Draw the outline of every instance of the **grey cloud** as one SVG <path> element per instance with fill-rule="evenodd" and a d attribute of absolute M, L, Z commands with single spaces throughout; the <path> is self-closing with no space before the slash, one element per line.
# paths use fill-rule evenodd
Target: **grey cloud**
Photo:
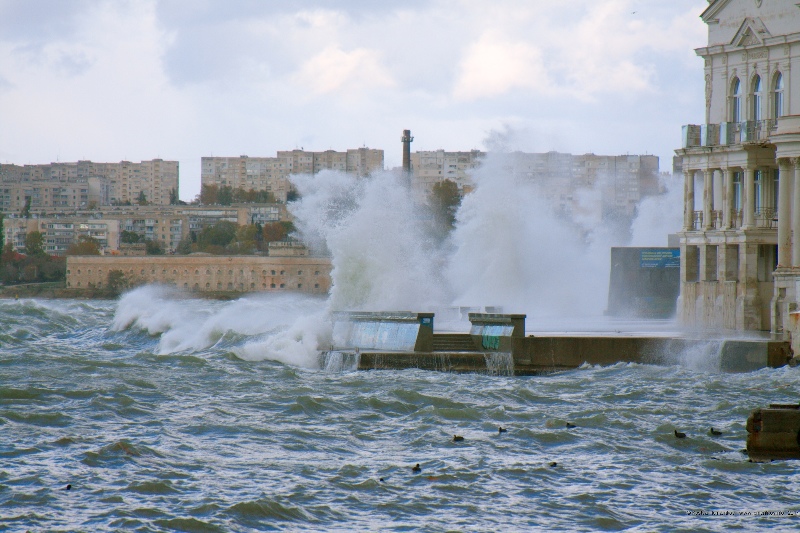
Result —
<path fill-rule="evenodd" d="M 62 75 L 70 76 L 77 76 L 87 71 L 95 62 L 85 54 L 80 52 L 74 53 L 70 53 L 62 52 L 54 62 L 54 65 Z"/>
<path fill-rule="evenodd" d="M 304 10 L 320 9 L 342 12 L 350 22 L 346 32 L 338 36 L 340 45 L 346 50 L 357 48 L 376 48 L 381 54 L 385 64 L 402 87 L 426 93 L 442 93 L 451 84 L 464 36 L 456 28 L 458 17 L 449 11 L 443 12 L 431 11 L 431 3 L 414 0 L 400 4 L 362 0 L 300 0 L 281 2 L 267 2 L 252 0 L 225 2 L 174 0 L 161 0 L 158 4 L 158 19 L 163 29 L 172 35 L 172 43 L 165 52 L 164 59 L 167 75 L 177 85 L 192 83 L 223 82 L 230 77 L 242 78 L 243 69 L 256 67 L 278 78 L 297 69 L 300 61 L 305 59 L 294 40 L 309 28 L 302 17 L 291 17 Z M 416 7 L 428 10 L 405 25 L 390 17 L 393 10 L 412 10 Z M 242 30 L 242 24 L 260 22 L 275 28 L 275 33 L 265 32 L 259 35 Z M 276 23 L 279 18 L 284 27 Z"/>
<path fill-rule="evenodd" d="M 72 0 L 68 1 L 56 0 L 0 0 L 0 41 L 13 42 L 45 42 L 55 39 L 68 39 L 74 32 L 77 23 L 84 12 L 97 3 L 96 0 Z"/>

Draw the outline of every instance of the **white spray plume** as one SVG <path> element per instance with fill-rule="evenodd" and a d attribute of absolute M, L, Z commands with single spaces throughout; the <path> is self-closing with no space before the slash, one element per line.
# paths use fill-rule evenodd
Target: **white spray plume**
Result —
<path fill-rule="evenodd" d="M 301 199 L 289 205 L 300 235 L 315 248 L 328 250 L 332 258 L 332 286 L 329 304 L 330 310 L 413 310 L 424 309 L 447 301 L 444 283 L 439 273 L 439 253 L 425 232 L 409 188 L 398 174 L 383 171 L 368 177 L 360 177 L 329 171 L 324 171 L 312 176 L 294 176 L 293 181 L 301 195 Z"/>
<path fill-rule="evenodd" d="M 683 200 L 682 177 L 670 176 L 661 176 L 661 187 L 665 190 L 664 194 L 643 199 L 637 207 L 637 216 L 632 224 L 632 234 L 630 246 L 639 247 L 662 247 L 667 246 L 668 234 L 679 232 L 683 222 Z"/>
<path fill-rule="evenodd" d="M 575 222 L 557 214 L 544 197 L 545 186 L 526 178 L 515 176 L 506 170 L 509 155 L 499 154 L 486 158 L 480 169 L 474 172 L 475 190 L 465 197 L 457 216 L 457 225 L 452 237 L 455 250 L 448 262 L 447 277 L 457 295 L 455 305 L 501 305 L 508 312 L 524 312 L 530 315 L 569 316 L 601 313 L 606 302 L 609 265 L 608 248 L 585 240 L 594 236 L 584 232 Z M 604 237 L 600 231 L 594 238 Z"/>

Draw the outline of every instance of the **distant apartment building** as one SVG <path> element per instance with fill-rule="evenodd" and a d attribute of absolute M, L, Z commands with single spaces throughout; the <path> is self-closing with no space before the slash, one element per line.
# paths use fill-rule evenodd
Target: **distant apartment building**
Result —
<path fill-rule="evenodd" d="M 51 217 L 31 218 L 11 217 L 4 219 L 4 232 L 5 242 L 13 245 L 16 251 L 24 253 L 27 234 L 37 231 L 41 233 L 43 238 L 43 249 L 47 254 L 57 256 L 64 256 L 71 245 L 79 241 L 81 237 L 89 237 L 97 241 L 104 253 L 119 249 L 120 239 L 120 225 L 119 220 L 94 218 L 96 216 L 68 216 L 66 217 Z"/>
<path fill-rule="evenodd" d="M 285 203 L 290 186 L 288 177 L 293 174 L 314 174 L 324 170 L 334 170 L 362 176 L 384 169 L 384 150 L 365 148 L 359 148 L 340 152 L 329 150 L 321 152 L 315 152 L 300 150 L 278 151 L 275 157 L 251 157 L 244 155 L 237 157 L 201 157 L 201 185 L 229 186 L 234 189 L 239 189 L 271 192 L 276 201 Z"/>
<path fill-rule="evenodd" d="M 496 156 L 505 158 L 501 164 L 502 171 L 541 185 L 544 197 L 559 211 L 566 214 L 587 216 L 598 221 L 616 217 L 628 219 L 634 216 L 636 208 L 642 198 L 659 193 L 659 157 L 651 155 L 635 155 L 607 156 L 591 154 L 576 155 L 551 151 L 546 153 L 513 152 Z M 467 194 L 474 186 L 473 173 L 481 164 L 487 153 L 476 150 L 468 152 L 437 151 L 417 151 L 411 155 L 412 173 L 412 187 L 418 198 L 423 199 L 429 194 L 435 184 L 449 179 L 457 184 L 462 193 Z M 578 191 L 592 191 L 599 195 L 601 201 L 585 202 L 579 197 Z"/>
<path fill-rule="evenodd" d="M 20 212 L 29 202 L 31 208 L 84 208 L 137 203 L 142 199 L 153 205 L 167 205 L 178 198 L 179 182 L 179 165 L 177 161 L 154 160 L 137 163 L 125 161 L 117 163 L 97 163 L 89 161 L 27 165 L 0 164 L 0 209 L 6 212 Z"/>
<path fill-rule="evenodd" d="M 480 165 L 481 160 L 486 154 L 478 150 L 473 150 L 466 152 L 447 152 L 443 150 L 434 151 L 418 151 L 411 154 L 412 180 L 412 189 L 418 198 L 423 198 L 429 194 L 435 184 L 446 180 L 450 180 L 456 183 L 461 191 L 465 193 L 470 191 L 473 187 L 473 182 L 469 172 Z"/>
<path fill-rule="evenodd" d="M 125 231 L 136 234 L 139 238 L 157 242 L 166 253 L 174 252 L 183 239 L 191 238 L 191 232 L 198 234 L 204 229 L 223 221 L 241 225 L 288 221 L 289 217 L 285 204 L 244 204 L 240 205 L 211 207 L 194 205 L 142 206 L 114 206 L 89 209 L 32 210 L 30 218 L 15 213 L 7 214 L 4 221 L 5 242 L 12 243 L 16 251 L 24 253 L 27 232 L 40 231 L 45 239 L 45 251 L 51 255 L 64 255 L 69 245 L 78 241 L 82 234 L 97 239 L 106 254 L 115 254 L 119 251 L 121 233 Z"/>

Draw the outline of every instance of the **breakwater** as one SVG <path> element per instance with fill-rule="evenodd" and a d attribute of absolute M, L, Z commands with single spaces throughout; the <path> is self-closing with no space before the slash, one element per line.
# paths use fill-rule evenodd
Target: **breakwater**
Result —
<path fill-rule="evenodd" d="M 577 368 L 584 364 L 609 365 L 618 363 L 673 364 L 699 353 L 714 361 L 716 367 L 724 371 L 743 372 L 784 366 L 792 360 L 792 353 L 788 342 L 759 339 L 717 339 L 682 337 L 628 336 L 597 335 L 593 336 L 525 336 L 525 315 L 470 313 L 470 333 L 437 333 L 433 331 L 434 317 L 432 313 L 418 314 L 406 313 L 345 313 L 337 315 L 335 331 L 347 331 L 346 335 L 334 338 L 339 343 L 323 354 L 323 358 L 345 356 L 357 369 L 366 370 L 414 368 L 451 372 L 470 372 L 512 375 L 533 375 Z"/>

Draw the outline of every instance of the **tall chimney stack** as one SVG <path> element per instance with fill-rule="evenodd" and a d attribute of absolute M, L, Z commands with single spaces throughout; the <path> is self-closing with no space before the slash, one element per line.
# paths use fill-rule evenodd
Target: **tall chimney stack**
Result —
<path fill-rule="evenodd" d="M 410 147 L 411 143 L 414 139 L 411 135 L 410 130 L 403 130 L 403 135 L 401 139 L 403 146 L 403 157 L 402 162 L 404 173 L 410 177 L 411 171 Z"/>

